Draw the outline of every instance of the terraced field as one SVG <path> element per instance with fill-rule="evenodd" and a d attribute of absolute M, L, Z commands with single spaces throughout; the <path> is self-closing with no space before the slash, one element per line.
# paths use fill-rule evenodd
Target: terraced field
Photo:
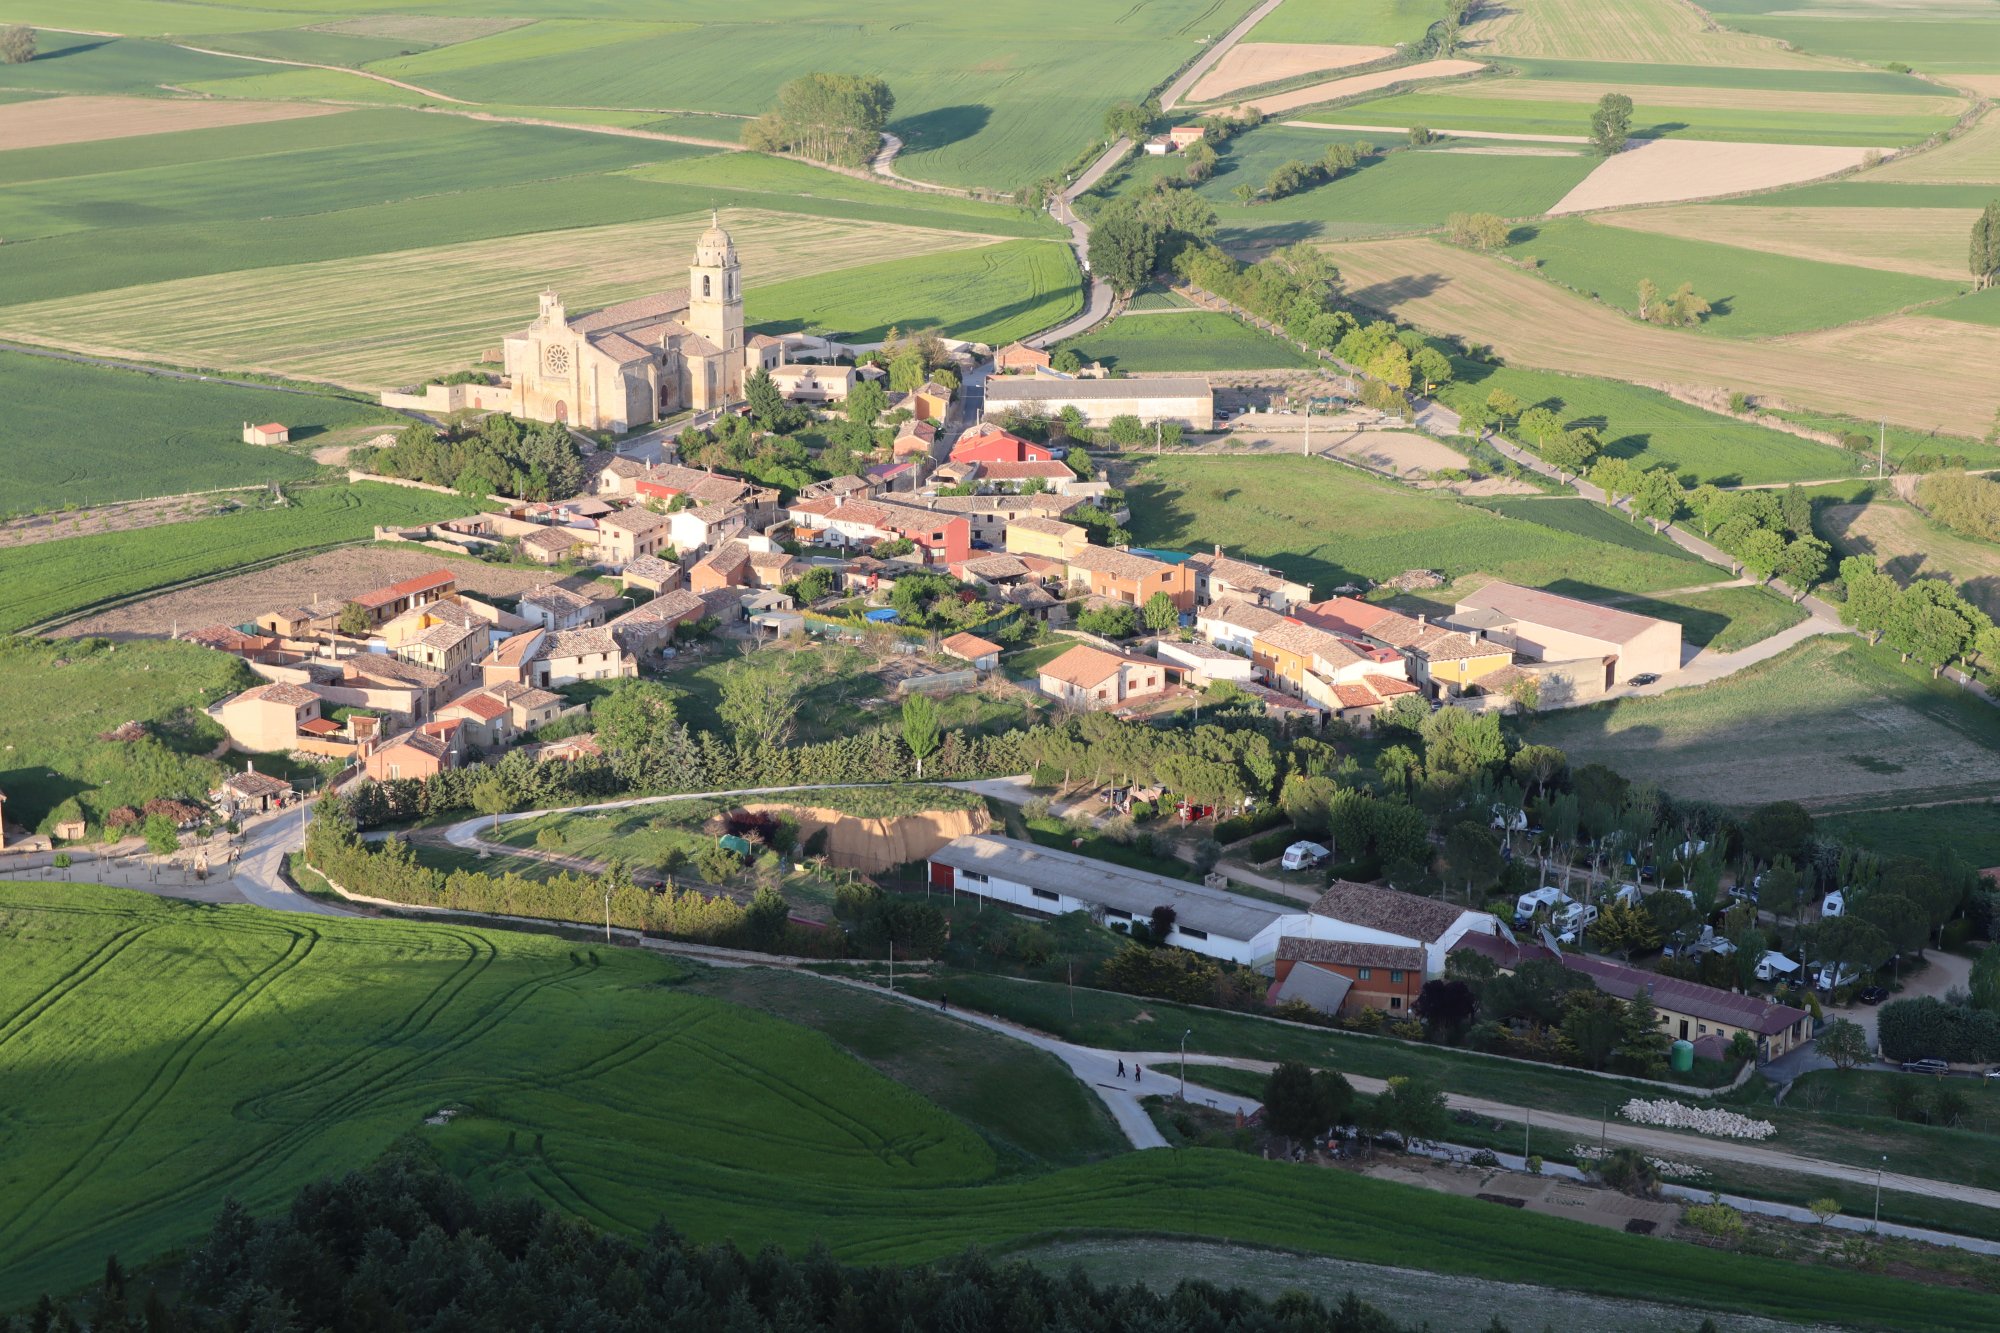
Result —
<path fill-rule="evenodd" d="M 1126 1153 L 1091 1165 L 1050 1170 L 1068 1151 L 1028 1121 L 1077 1117 L 1081 1090 L 1037 1056 L 999 1083 L 949 1071 L 991 1053 L 935 1018 L 908 1033 L 940 1058 L 901 1076 L 936 1088 L 954 1115 L 899 1080 L 900 1054 L 869 1040 L 850 1004 L 815 1006 L 815 1032 L 700 993 L 687 968 L 653 953 L 445 925 L 279 916 L 254 909 L 192 906 L 89 885 L 0 885 L 0 928 L 23 962 L 0 972 L 0 1064 L 15 1125 L 33 1128 L 33 1151 L 9 1157 L 25 1205 L 0 1218 L 0 1304 L 83 1283 L 113 1250 L 133 1262 L 194 1238 L 228 1195 L 268 1210 L 307 1180 L 369 1161 L 399 1134 L 421 1133 L 477 1188 L 539 1198 L 562 1210 L 634 1234 L 665 1220 L 696 1240 L 801 1248 L 821 1239 L 845 1262 L 908 1262 L 1065 1231 L 1210 1236 L 1378 1263 L 1402 1261 L 1419 1245 L 1442 1272 L 1518 1279 L 1522 1246 L 1566 1256 L 1550 1277 L 1572 1291 L 1685 1302 L 1688 1253 L 1678 1246 L 1341 1173 L 1305 1172 L 1231 1152 Z M 1704 1250 L 1700 1298 L 1729 1310 L 1924 1331 L 1977 1323 L 1985 1297 L 1853 1272 Z"/>

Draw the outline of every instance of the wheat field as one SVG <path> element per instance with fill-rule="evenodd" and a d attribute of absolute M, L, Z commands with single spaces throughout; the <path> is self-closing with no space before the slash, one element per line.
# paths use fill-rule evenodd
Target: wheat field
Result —
<path fill-rule="evenodd" d="M 1727 245 L 1805 259 L 1953 280 L 1966 277 L 1966 241 L 1979 210 L 1960 208 L 1812 208 L 1769 205 L 1685 205 L 1597 215 L 1592 221 L 1631 230 Z"/>

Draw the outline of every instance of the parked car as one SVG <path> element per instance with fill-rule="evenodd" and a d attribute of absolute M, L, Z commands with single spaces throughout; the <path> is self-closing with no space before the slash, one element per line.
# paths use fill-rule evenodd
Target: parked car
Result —
<path fill-rule="evenodd" d="M 1950 1071 L 1949 1064 L 1944 1060 L 1933 1058 L 1927 1058 L 1903 1062 L 1900 1069 L 1904 1072 L 1941 1076 L 1947 1075 Z"/>
<path fill-rule="evenodd" d="M 1331 858 L 1330 848 L 1308 841 L 1301 841 L 1290 845 L 1282 855 L 1281 865 L 1284 870 L 1293 871 L 1312 869 L 1324 864 Z"/>
<path fill-rule="evenodd" d="M 1861 990 L 1856 997 L 1861 1003 L 1868 1005 L 1878 1005 L 1887 999 L 1889 994 L 1886 988 L 1871 986 Z"/>
<path fill-rule="evenodd" d="M 1648 686 L 1659 682 L 1661 678 L 1658 673 L 1643 673 L 1631 678 L 1629 683 L 1636 687 Z"/>

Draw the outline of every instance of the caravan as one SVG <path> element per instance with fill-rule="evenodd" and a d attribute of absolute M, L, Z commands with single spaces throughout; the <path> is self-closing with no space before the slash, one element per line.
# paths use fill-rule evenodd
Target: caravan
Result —
<path fill-rule="evenodd" d="M 1569 900 L 1551 912 L 1550 929 L 1555 932 L 1562 944 L 1571 945 L 1576 943 L 1581 933 L 1598 919 L 1599 908 Z"/>
<path fill-rule="evenodd" d="M 1765 982 L 1791 981 L 1797 977 L 1801 970 L 1801 964 L 1779 952 L 1771 951 L 1765 953 L 1753 972 L 1757 980 Z"/>
<path fill-rule="evenodd" d="M 1514 925 L 1518 927 L 1525 926 L 1541 911 L 1545 909 L 1553 913 L 1565 904 L 1573 902 L 1559 889 L 1549 885 L 1540 889 L 1522 894 L 1518 897 L 1514 917 Z"/>

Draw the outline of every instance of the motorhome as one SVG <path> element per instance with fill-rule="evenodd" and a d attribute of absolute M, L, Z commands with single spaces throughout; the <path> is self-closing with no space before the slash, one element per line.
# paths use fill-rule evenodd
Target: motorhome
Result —
<path fill-rule="evenodd" d="M 1823 918 L 1839 917 L 1844 914 L 1845 906 L 1844 890 L 1837 890 L 1828 894 L 1821 905 L 1821 914 Z"/>
<path fill-rule="evenodd" d="M 1309 841 L 1299 841 L 1288 846 L 1282 856 L 1281 865 L 1284 870 L 1295 871 L 1310 869 L 1324 864 L 1331 856 L 1330 849 Z"/>
<path fill-rule="evenodd" d="M 1595 906 L 1571 901 L 1559 908 L 1552 914 L 1550 926 L 1558 935 L 1559 942 L 1565 945 L 1575 945 L 1582 933 L 1598 919 L 1599 909 Z"/>
<path fill-rule="evenodd" d="M 1546 909 L 1553 912 L 1563 905 L 1573 901 L 1559 889 L 1552 886 L 1546 886 L 1537 890 L 1521 894 L 1517 900 L 1514 921 L 1515 926 L 1525 926 L 1540 911 Z"/>
<path fill-rule="evenodd" d="M 1753 971 L 1757 980 L 1766 982 L 1789 981 L 1796 977 L 1801 970 L 1801 964 L 1779 952 L 1771 951 L 1765 953 Z"/>

